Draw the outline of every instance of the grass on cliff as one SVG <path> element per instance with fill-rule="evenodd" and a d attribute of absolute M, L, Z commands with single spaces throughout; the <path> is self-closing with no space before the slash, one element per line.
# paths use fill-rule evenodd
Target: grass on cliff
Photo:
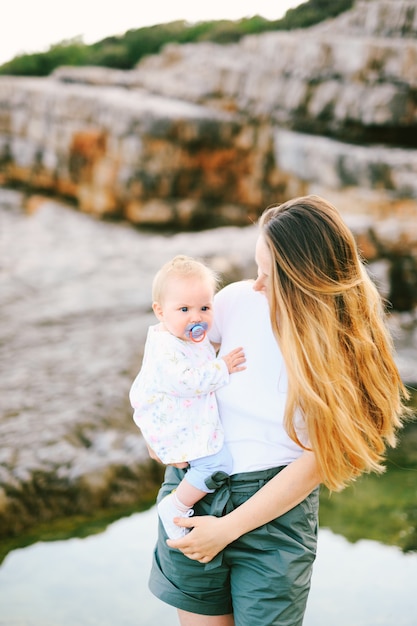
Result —
<path fill-rule="evenodd" d="M 368 539 L 400 547 L 403 552 L 417 552 L 417 511 L 416 507 L 417 483 L 417 390 L 410 388 L 411 396 L 410 405 L 413 409 L 413 415 L 399 434 L 398 446 L 387 450 L 386 471 L 385 475 L 368 474 L 363 476 L 351 486 L 339 493 L 329 494 L 325 488 L 321 489 L 320 508 L 320 526 L 329 528 L 335 533 L 342 535 L 353 543 L 362 539 Z"/>
<path fill-rule="evenodd" d="M 146 55 L 158 53 L 166 43 L 184 43 L 208 41 L 224 44 L 235 42 L 246 35 L 279 30 L 289 30 L 308 27 L 346 11 L 352 7 L 354 0 L 309 0 L 288 11 L 281 20 L 270 21 L 258 15 L 236 21 L 223 20 L 193 23 L 178 21 L 130 30 L 123 35 L 109 37 L 88 46 L 79 38 L 63 41 L 51 46 L 47 52 L 19 55 L 0 67 L 0 75 L 47 76 L 58 66 L 80 66 L 93 65 L 126 70 L 134 68 L 140 59 Z"/>

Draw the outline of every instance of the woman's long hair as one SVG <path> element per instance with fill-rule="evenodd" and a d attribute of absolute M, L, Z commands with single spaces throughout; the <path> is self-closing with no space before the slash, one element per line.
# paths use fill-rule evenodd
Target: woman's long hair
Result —
<path fill-rule="evenodd" d="M 385 325 L 382 301 L 359 256 L 353 235 L 332 205 L 318 196 L 305 196 L 266 210 L 260 220 L 261 233 L 271 251 L 272 265 L 268 295 L 273 329 L 284 356 L 289 376 L 289 391 L 286 412 L 286 427 L 290 436 L 301 445 L 294 423 L 294 416 L 300 410 L 305 421 L 311 448 L 315 453 L 323 483 L 331 490 L 338 490 L 364 472 L 384 470 L 382 463 L 386 445 L 395 446 L 397 429 L 401 427 L 403 417 L 407 412 L 403 402 L 408 396 L 393 359 L 392 341 Z"/>

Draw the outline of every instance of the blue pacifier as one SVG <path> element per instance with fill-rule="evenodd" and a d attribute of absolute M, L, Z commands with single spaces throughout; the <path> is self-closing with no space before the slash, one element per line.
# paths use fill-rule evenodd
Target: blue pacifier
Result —
<path fill-rule="evenodd" d="M 200 323 L 190 324 L 186 327 L 185 332 L 188 337 L 194 342 L 199 342 L 203 341 L 206 335 L 206 332 L 208 328 L 208 325 L 205 321 Z"/>

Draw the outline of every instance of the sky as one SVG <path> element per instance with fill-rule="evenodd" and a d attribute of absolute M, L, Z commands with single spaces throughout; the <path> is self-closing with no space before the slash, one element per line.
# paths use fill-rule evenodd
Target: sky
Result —
<path fill-rule="evenodd" d="M 259 14 L 269 20 L 280 19 L 288 9 L 299 5 L 304 0 L 125 0 L 117 0 L 113 3 L 101 0 L 10 0 L 3 9 L 0 24 L 0 65 L 21 53 L 42 52 L 48 50 L 51 45 L 80 36 L 87 45 L 111 35 L 123 34 L 128 30 L 182 19 L 192 22 L 209 20 L 228 19 L 234 20 Z"/>

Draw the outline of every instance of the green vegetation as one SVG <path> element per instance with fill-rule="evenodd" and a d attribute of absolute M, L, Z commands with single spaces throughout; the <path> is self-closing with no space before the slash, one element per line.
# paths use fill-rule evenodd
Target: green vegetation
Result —
<path fill-rule="evenodd" d="M 74 537 L 83 538 L 104 532 L 108 526 L 119 519 L 147 510 L 155 503 L 157 494 L 162 478 L 149 493 L 145 493 L 136 504 L 129 507 L 97 510 L 90 514 L 81 514 L 63 517 L 40 523 L 23 534 L 13 537 L 2 538 L 0 544 L 0 565 L 9 552 L 16 549 L 26 547 L 40 541 L 45 542 L 66 540 Z"/>
<path fill-rule="evenodd" d="M 320 527 L 330 528 L 334 533 L 342 535 L 353 543 L 362 539 L 374 540 L 387 545 L 396 545 L 404 552 L 417 551 L 417 513 L 415 504 L 416 500 L 417 467 L 413 468 L 405 467 L 401 468 L 391 468 L 381 477 L 371 475 L 363 477 L 342 493 L 329 495 L 326 490 L 322 491 L 320 499 Z"/>
<path fill-rule="evenodd" d="M 334 533 L 342 535 L 353 543 L 362 539 L 374 540 L 387 545 L 395 545 L 405 552 L 417 552 L 417 511 L 416 507 L 417 487 L 417 422 L 409 424 L 404 431 L 398 448 L 390 452 L 387 463 L 387 472 L 381 476 L 373 474 L 364 476 L 351 486 L 340 493 L 329 494 L 326 489 L 322 488 L 320 500 L 320 528 L 330 528 Z M 136 505 L 125 509 L 100 510 L 91 515 L 76 515 L 41 523 L 26 533 L 15 537 L 2 538 L 0 549 L 0 564 L 11 550 L 28 546 L 38 541 L 51 541 L 64 540 L 73 537 L 85 537 L 103 532 L 110 524 L 118 519 L 146 510 L 154 503 L 159 486 L 156 482 L 154 489 L 144 495 Z"/>
<path fill-rule="evenodd" d="M 339 493 L 328 494 L 327 489 L 322 489 L 320 501 L 320 526 L 329 528 L 334 532 L 342 535 L 352 542 L 362 539 L 374 540 L 389 545 L 395 545 L 401 548 L 404 552 L 417 551 L 417 511 L 416 507 L 417 489 L 417 414 L 414 420 L 408 423 L 401 434 L 398 448 L 389 450 L 386 465 L 386 473 L 381 476 L 373 474 L 363 476 L 350 487 Z M 411 405 L 417 408 L 417 396 L 414 392 Z"/>
<path fill-rule="evenodd" d="M 355 0 L 309 0 L 288 11 L 281 20 L 270 21 L 258 15 L 236 21 L 221 20 L 191 24 L 184 21 L 179 21 L 127 31 L 124 35 L 108 37 L 91 45 L 84 44 L 81 39 L 66 40 L 51 46 L 47 52 L 19 55 L 0 67 L 0 75 L 47 76 L 57 67 L 64 65 L 80 66 L 94 65 L 120 69 L 132 69 L 143 56 L 158 53 L 165 44 L 210 41 L 222 44 L 235 42 L 245 35 L 271 31 L 305 28 L 337 15 L 351 8 Z"/>
<path fill-rule="evenodd" d="M 374 540 L 384 544 L 397 546 L 404 552 L 417 552 L 417 511 L 416 507 L 417 487 L 417 412 L 414 418 L 404 429 L 401 435 L 398 447 L 389 451 L 386 465 L 388 470 L 381 477 L 373 474 L 363 476 L 350 487 L 339 493 L 329 494 L 325 488 L 321 489 L 320 504 L 320 527 L 330 529 L 335 533 L 343 536 L 353 543 L 362 539 Z M 2 538 L 0 546 L 0 564 L 11 550 L 28 546 L 38 541 L 52 541 L 63 540 L 73 537 L 85 537 L 103 532 L 109 524 L 119 519 L 145 510 L 154 504 L 163 474 L 163 468 L 156 466 L 155 484 L 148 493 L 144 493 L 137 505 L 123 509 L 113 509 L 99 510 L 90 515 L 76 515 L 40 523 L 25 533 L 14 537 Z M 417 393 L 413 392 L 411 404 L 417 410 Z"/>

